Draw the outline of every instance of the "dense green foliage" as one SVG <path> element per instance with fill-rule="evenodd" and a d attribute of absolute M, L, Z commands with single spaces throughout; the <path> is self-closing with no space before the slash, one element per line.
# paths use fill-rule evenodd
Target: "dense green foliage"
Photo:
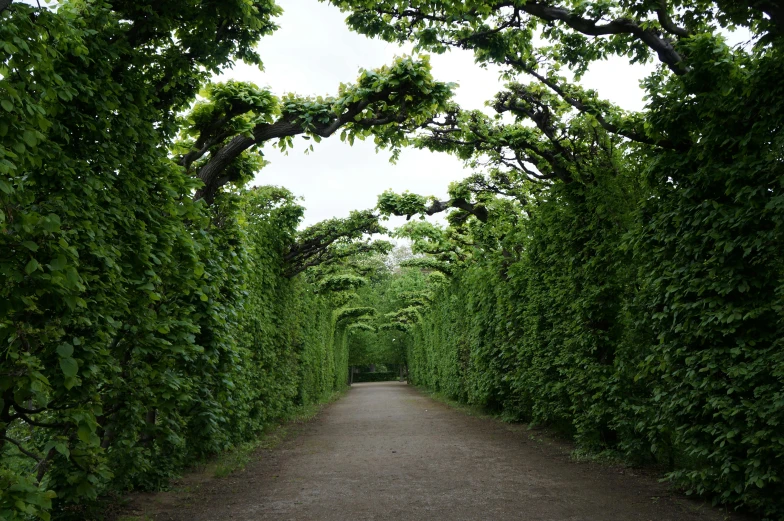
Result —
<path fill-rule="evenodd" d="M 670 467 L 669 477 L 685 490 L 779 519 L 784 515 L 784 437 L 784 319 L 784 216 L 781 193 L 784 182 L 784 39 L 784 13 L 776 2 L 629 1 L 427 2 L 336 0 L 355 30 L 394 41 L 414 41 L 420 48 L 441 52 L 452 47 L 472 50 L 478 62 L 503 66 L 510 83 L 489 104 L 496 115 L 452 109 L 427 125 L 417 145 L 455 154 L 482 171 L 451 187 L 446 202 L 411 194 L 382 194 L 379 210 L 400 215 L 431 214 L 451 209 L 446 230 L 419 223 L 401 229 L 428 258 L 415 264 L 453 276 L 451 284 L 431 286 L 428 302 L 400 308 L 401 321 L 414 340 L 407 356 L 412 380 L 456 398 L 503 411 L 507 416 L 558 426 L 589 450 L 611 450 L 637 461 L 657 461 Z M 613 54 L 639 61 L 657 59 L 660 67 L 643 82 L 648 104 L 641 113 L 625 112 L 558 74 L 565 65 L 577 80 L 591 62 Z M 720 29 L 737 28 L 750 34 L 748 43 L 729 48 Z"/>
<path fill-rule="evenodd" d="M 246 83 L 208 84 L 209 77 L 239 60 L 260 65 L 255 46 L 259 38 L 273 31 L 279 8 L 269 0 L 233 0 L 226 2 L 142 2 L 65 0 L 44 8 L 16 2 L 0 4 L 0 209 L 0 516 L 4 519 L 49 519 L 52 513 L 82 519 L 100 493 L 161 486 L 184 465 L 249 438 L 295 405 L 319 401 L 347 383 L 349 328 L 363 317 L 352 306 L 351 260 L 389 249 L 389 244 L 369 241 L 366 234 L 382 231 L 372 212 L 359 212 L 297 231 L 303 213 L 291 194 L 280 188 L 241 189 L 264 164 L 258 151 L 268 141 L 287 149 L 300 134 L 316 141 L 342 130 L 344 140 L 372 138 L 379 147 L 399 147 L 407 130 L 432 117 L 448 101 L 450 86 L 433 80 L 427 62 L 403 57 L 375 71 L 361 71 L 357 83 L 341 85 L 337 96 L 311 99 L 292 95 L 281 97 Z M 342 269 L 347 280 L 322 280 L 317 265 L 337 276 Z"/>
<path fill-rule="evenodd" d="M 349 364 L 355 371 L 374 365 L 405 373 L 407 351 L 411 348 L 411 337 L 405 333 L 409 322 L 405 315 L 415 309 L 411 306 L 423 303 L 423 295 L 428 291 L 428 282 L 432 277 L 421 272 L 403 267 L 415 259 L 409 248 L 398 246 L 383 259 L 375 258 L 376 268 L 367 285 L 357 291 L 357 301 L 374 310 L 373 316 L 365 322 L 352 325 L 349 340 Z"/>
<path fill-rule="evenodd" d="M 784 516 L 784 348 L 784 140 L 784 11 L 773 1 L 578 1 L 334 0 L 357 31 L 439 52 L 453 47 L 471 50 L 479 62 L 503 66 L 509 83 L 488 104 L 493 114 L 450 105 L 450 85 L 433 80 L 427 60 L 404 57 L 340 86 L 335 96 L 307 98 L 237 82 L 211 84 L 208 77 L 238 60 L 261 64 L 254 44 L 273 30 L 279 9 L 271 0 L 181 1 L 64 0 L 47 9 L 9 1 L 0 3 L 0 297 L 0 517 L 11 519 L 82 517 L 99 494 L 162 485 L 187 463 L 247 439 L 296 405 L 316 402 L 347 383 L 349 365 L 407 365 L 413 382 L 515 418 L 553 425 L 573 435 L 581 447 L 667 465 L 670 479 L 686 490 L 777 519 Z M 315 142 L 338 133 L 343 140 L 368 139 L 395 152 L 406 143 L 456 155 L 480 171 L 450 188 L 448 200 L 387 192 L 378 199 L 380 213 L 413 216 L 450 211 L 445 229 L 415 219 L 396 232 L 413 241 L 412 256 L 388 266 L 382 260 L 392 245 L 368 237 L 385 231 L 372 210 L 297 230 L 303 211 L 284 188 L 242 188 L 265 163 L 260 152 L 266 144 L 288 149 L 298 134 Z M 593 61 L 615 54 L 637 61 L 658 60 L 660 67 L 643 82 L 648 104 L 641 113 L 627 113 L 559 74 L 564 66 L 576 80 Z M 751 33 L 748 44 L 729 48 L 721 32 L 735 27 Z"/>
<path fill-rule="evenodd" d="M 359 372 L 354 374 L 353 379 L 353 383 L 372 382 L 377 382 L 394 381 L 398 379 L 398 373 L 385 371 L 386 372 Z"/>
<path fill-rule="evenodd" d="M 347 384 L 347 325 L 338 321 L 341 300 L 334 293 L 316 294 L 314 285 L 299 278 L 285 278 L 285 255 L 302 212 L 292 196 L 281 189 L 260 188 L 240 195 L 219 199 L 214 211 L 221 214 L 222 227 L 203 233 L 194 246 L 199 249 L 194 277 L 184 279 L 194 286 L 166 288 L 178 272 L 172 270 L 156 291 L 162 295 L 149 306 L 148 314 L 124 319 L 106 346 L 83 334 L 59 342 L 52 356 L 72 355 L 76 363 L 74 384 L 56 395 L 59 373 L 66 373 L 66 364 L 39 363 L 37 376 L 50 384 L 17 406 L 25 387 L 12 387 L 16 418 L 6 429 L 6 438 L 20 444 L 4 446 L 4 516 L 13 519 L 12 510 L 33 511 L 29 505 L 46 507 L 47 490 L 54 490 L 62 501 L 84 503 L 109 490 L 159 487 L 187 463 L 254 437 L 267 424 L 285 415 L 293 406 L 321 401 Z M 36 459 L 22 455 L 20 449 L 44 460 L 47 472 L 40 473 Z M 33 413 L 44 402 L 49 410 Z M 66 511 L 83 512 L 59 503 Z"/>

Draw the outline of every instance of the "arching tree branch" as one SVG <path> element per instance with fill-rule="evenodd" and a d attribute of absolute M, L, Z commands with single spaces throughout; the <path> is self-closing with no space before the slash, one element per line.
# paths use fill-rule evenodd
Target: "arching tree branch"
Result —
<path fill-rule="evenodd" d="M 388 231 L 379 224 L 377 215 L 368 210 L 360 212 L 352 212 L 348 218 L 343 219 L 337 218 L 325 220 L 301 231 L 295 243 L 290 246 L 283 258 L 286 264 L 284 275 L 290 278 L 302 272 L 311 267 L 334 263 L 353 256 L 387 251 L 391 248 L 390 244 L 384 241 L 373 241 L 363 238 L 373 234 L 384 233 Z"/>
<path fill-rule="evenodd" d="M 549 88 L 578 111 L 593 116 L 596 120 L 606 131 L 622 136 L 639 143 L 671 149 L 683 149 L 685 145 L 674 143 L 666 139 L 654 139 L 634 129 L 620 126 L 607 120 L 606 116 L 599 110 L 572 94 L 567 92 L 565 88 L 556 82 L 541 74 L 522 60 L 514 58 L 506 58 L 506 63 L 534 77 Z"/>
<path fill-rule="evenodd" d="M 583 34 L 590 36 L 599 36 L 628 34 L 639 40 L 651 49 L 657 53 L 659 60 L 665 64 L 676 74 L 683 74 L 688 71 L 682 64 L 683 58 L 674 48 L 670 42 L 659 35 L 652 29 L 648 28 L 643 29 L 637 21 L 627 18 L 619 18 L 603 24 L 598 24 L 593 20 L 580 16 L 565 8 L 553 6 L 548 2 L 527 2 L 518 7 L 524 11 L 543 20 L 554 22 L 558 21 Z"/>
<path fill-rule="evenodd" d="M 363 71 L 356 85 L 342 86 L 336 98 L 302 98 L 291 95 L 278 100 L 268 92 L 249 84 L 233 83 L 221 84 L 213 87 L 216 101 L 197 104 L 190 117 L 197 123 L 184 135 L 197 137 L 192 141 L 184 139 L 179 163 L 205 184 L 194 196 L 211 204 L 221 187 L 237 177 L 226 172 L 246 151 L 256 148 L 271 140 L 282 140 L 284 149 L 293 136 L 306 134 L 317 140 L 332 136 L 342 128 L 350 142 L 372 135 L 379 146 L 397 147 L 404 141 L 406 133 L 415 129 L 442 109 L 451 95 L 452 85 L 433 81 L 427 61 L 417 61 L 411 58 L 398 58 L 393 65 L 373 71 Z"/>

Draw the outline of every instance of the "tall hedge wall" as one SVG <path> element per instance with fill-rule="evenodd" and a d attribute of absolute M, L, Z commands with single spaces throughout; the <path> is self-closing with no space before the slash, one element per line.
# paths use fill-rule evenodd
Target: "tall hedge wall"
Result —
<path fill-rule="evenodd" d="M 160 222 L 142 215 L 133 225 L 149 231 L 150 247 L 122 241 L 120 231 L 106 222 L 93 242 L 74 247 L 83 279 L 91 278 L 86 296 L 91 305 L 54 307 L 58 301 L 39 299 L 37 314 L 5 316 L 2 332 L 7 339 L 10 325 L 27 323 L 23 340 L 37 347 L 25 350 L 17 335 L 17 369 L 27 368 L 28 379 L 18 378 L 4 388 L 6 403 L 47 403 L 53 409 L 31 421 L 6 423 L 5 437 L 26 442 L 21 448 L 7 442 L 0 453 L 0 481 L 4 490 L 0 504 L 0 518 L 26 520 L 25 514 L 85 517 L 85 510 L 99 494 L 133 488 L 152 489 L 163 485 L 189 463 L 248 439 L 298 405 L 319 402 L 347 384 L 348 352 L 345 326 L 335 325 L 337 303 L 300 277 L 285 278 L 283 253 L 294 234 L 302 210 L 288 199 L 279 200 L 280 189 L 262 187 L 238 195 L 224 194 L 211 209 L 192 214 L 200 220 L 190 237 L 163 253 Z M 20 449 L 42 454 L 52 451 L 43 473 Z M 189 235 L 187 222 L 168 224 L 185 236 Z M 134 264 L 151 279 L 134 282 Z M 3 292 L 17 294 L 22 288 L 13 284 Z M 71 222 L 64 218 L 61 230 L 69 230 Z M 97 260 L 92 254 L 109 251 Z"/>
<path fill-rule="evenodd" d="M 612 450 L 636 462 L 655 461 L 668 466 L 670 478 L 685 490 L 779 520 L 784 514 L 784 348 L 782 244 L 781 163 L 771 150 L 781 150 L 780 113 L 771 77 L 783 62 L 770 57 L 760 61 L 754 74 L 739 74 L 729 61 L 725 69 L 704 68 L 716 88 L 702 91 L 698 102 L 678 112 L 654 109 L 654 124 L 704 136 L 685 154 L 673 152 L 645 155 L 635 168 L 647 177 L 597 171 L 568 183 L 557 182 L 529 198 L 524 217 L 502 234 L 499 247 L 475 249 L 473 261 L 456 270 L 451 283 L 438 289 L 412 330 L 414 341 L 407 354 L 412 382 L 502 412 L 508 417 L 555 426 L 572 435 L 580 447 L 595 451 Z M 731 88 L 742 100 L 723 95 Z M 475 237 L 489 227 L 476 224 Z M 749 119 L 748 113 L 768 115 Z M 495 229 L 507 230 L 495 220 Z"/>

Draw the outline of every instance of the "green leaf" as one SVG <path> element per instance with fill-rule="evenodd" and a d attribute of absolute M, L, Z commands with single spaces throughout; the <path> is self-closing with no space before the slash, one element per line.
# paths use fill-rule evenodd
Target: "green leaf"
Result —
<path fill-rule="evenodd" d="M 63 343 L 58 346 L 57 351 L 58 355 L 62 358 L 70 358 L 74 352 L 74 348 L 71 344 Z"/>
<path fill-rule="evenodd" d="M 35 242 L 31 241 L 27 240 L 29 241 L 24 241 L 23 240 L 22 245 L 28 249 L 34 252 L 38 250 L 38 246 Z"/>
<path fill-rule="evenodd" d="M 63 441 L 59 440 L 51 440 L 44 446 L 43 453 L 46 454 L 52 449 L 54 449 L 59 453 L 68 459 L 70 456 L 70 451 L 67 446 Z"/>
<path fill-rule="evenodd" d="M 78 369 L 78 364 L 75 359 L 70 357 L 60 358 L 60 366 L 65 376 L 72 378 L 76 376 Z"/>
<path fill-rule="evenodd" d="M 59 216 L 55 214 L 49 214 L 43 220 L 43 226 L 45 230 L 51 233 L 58 231 L 61 225 L 61 222 Z"/>
<path fill-rule="evenodd" d="M 92 441 L 94 434 L 94 429 L 89 425 L 85 423 L 80 423 L 78 429 L 77 434 L 79 439 L 85 443 L 89 443 Z"/>
<path fill-rule="evenodd" d="M 14 107 L 13 103 L 9 100 L 7 99 L 3 99 L 1 100 L 0 101 L 0 106 L 2 106 L 5 110 L 9 112 L 13 111 Z"/>
<path fill-rule="evenodd" d="M 34 132 L 30 131 L 25 131 L 23 134 L 23 138 L 24 140 L 31 148 L 36 146 L 38 144 L 38 140 Z"/>
<path fill-rule="evenodd" d="M 67 446 L 63 443 L 58 443 L 54 446 L 55 450 L 66 458 L 70 458 L 70 451 Z"/>
<path fill-rule="evenodd" d="M 52 271 L 59 271 L 64 269 L 67 265 L 67 258 L 63 255 L 57 255 L 49 264 L 49 266 Z"/>
<path fill-rule="evenodd" d="M 31 259 L 27 264 L 25 267 L 25 273 L 29 275 L 31 274 L 39 268 L 39 264 L 35 259 Z"/>

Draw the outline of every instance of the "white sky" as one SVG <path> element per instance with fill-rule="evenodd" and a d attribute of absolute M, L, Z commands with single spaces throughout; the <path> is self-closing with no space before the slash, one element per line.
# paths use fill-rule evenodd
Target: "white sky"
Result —
<path fill-rule="evenodd" d="M 350 210 L 374 208 L 378 194 L 390 188 L 397 192 L 408 190 L 417 193 L 445 198 L 448 184 L 469 174 L 460 161 L 449 155 L 411 149 L 404 149 L 396 165 L 389 164 L 389 152 L 376 153 L 373 142 L 355 142 L 353 147 L 340 141 L 337 134 L 314 145 L 315 152 L 305 155 L 304 150 L 310 142 L 295 138 L 295 148 L 286 156 L 270 145 L 264 148 L 265 158 L 271 163 L 257 175 L 254 184 L 282 185 L 303 198 L 306 209 L 304 225 L 309 225 L 327 218 L 346 216 Z M 265 68 L 264 72 L 241 63 L 220 78 L 247 81 L 271 88 L 274 93 L 296 92 L 303 95 L 336 95 L 339 83 L 354 82 L 360 68 L 376 68 L 388 63 L 397 55 L 408 53 L 407 49 L 352 33 L 344 23 L 344 15 L 337 8 L 315 0 L 278 0 L 285 13 L 278 19 L 279 31 L 261 40 L 260 49 Z M 471 54 L 463 51 L 453 51 L 444 55 L 432 55 L 433 76 L 440 81 L 459 83 L 455 100 L 465 109 L 478 109 L 503 87 L 496 70 L 485 70 L 475 65 Z M 601 96 L 629 110 L 641 110 L 643 93 L 637 84 L 654 66 L 630 66 L 623 58 L 594 64 L 581 83 L 598 91 Z M 404 221 L 400 218 L 388 224 L 396 225 Z"/>

